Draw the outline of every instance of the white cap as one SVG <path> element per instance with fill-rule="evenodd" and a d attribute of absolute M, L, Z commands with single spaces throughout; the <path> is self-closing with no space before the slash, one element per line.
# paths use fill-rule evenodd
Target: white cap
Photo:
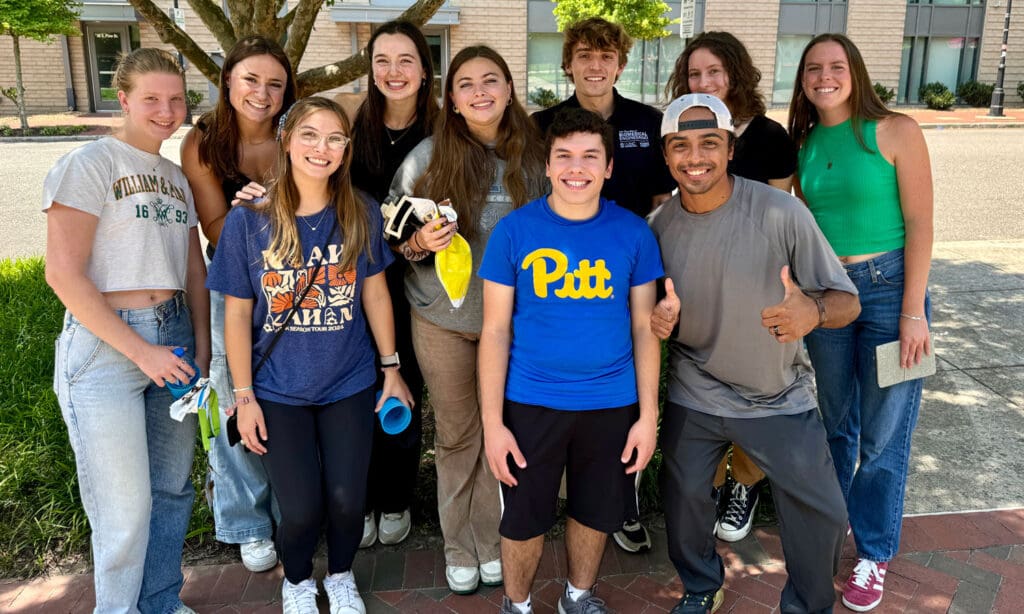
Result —
<path fill-rule="evenodd" d="M 661 137 L 683 130 L 716 128 L 725 130 L 734 134 L 734 127 L 732 117 L 725 103 L 713 95 L 700 93 L 690 93 L 682 96 L 672 101 L 664 112 L 661 127 Z M 715 116 L 715 121 L 705 120 L 699 120 L 695 122 L 680 122 L 681 115 L 688 110 L 697 107 L 709 109 Z"/>

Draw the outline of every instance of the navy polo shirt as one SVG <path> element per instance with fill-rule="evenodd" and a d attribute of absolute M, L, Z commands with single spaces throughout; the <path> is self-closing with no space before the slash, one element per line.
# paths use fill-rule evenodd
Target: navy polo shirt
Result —
<path fill-rule="evenodd" d="M 662 113 L 653 107 L 621 96 L 613 89 L 614 105 L 612 115 L 607 119 L 614 130 L 615 138 L 614 165 L 611 178 L 605 181 L 601 194 L 605 198 L 643 217 L 651 212 L 651 201 L 655 194 L 668 194 L 677 187 L 666 165 L 662 152 L 660 133 Z M 532 116 L 542 133 L 546 132 L 560 109 L 581 107 L 574 93 L 570 98 L 552 107 L 536 112 Z"/>

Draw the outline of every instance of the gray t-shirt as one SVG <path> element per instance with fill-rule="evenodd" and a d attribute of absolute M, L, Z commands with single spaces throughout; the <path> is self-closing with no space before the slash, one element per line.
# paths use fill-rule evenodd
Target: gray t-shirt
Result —
<path fill-rule="evenodd" d="M 180 167 L 159 155 L 143 151 L 113 137 L 107 137 L 80 147 L 61 157 L 49 172 L 44 182 L 42 210 L 46 211 L 55 202 L 99 217 L 86 274 L 100 292 L 146 289 L 185 289 L 190 228 L 196 227 L 197 217 L 189 185 Z"/>
<path fill-rule="evenodd" d="M 419 316 L 444 329 L 465 333 L 478 334 L 482 327 L 482 282 L 477 273 L 488 239 L 497 222 L 514 208 L 512 201 L 502 182 L 506 162 L 497 158 L 495 175 L 480 216 L 476 236 L 470 243 L 473 261 L 471 281 L 463 304 L 458 308 L 453 307 L 435 272 L 434 257 L 411 263 L 406 275 L 405 288 L 409 303 Z M 412 188 L 425 171 L 430 161 L 433 147 L 433 137 L 428 137 L 422 141 L 411 151 L 397 171 L 392 183 L 390 193 L 392 197 L 399 195 L 415 195 Z"/>
<path fill-rule="evenodd" d="M 658 240 L 666 273 L 672 278 L 681 302 L 679 332 L 670 342 L 669 400 L 682 406 L 713 415 L 732 418 L 749 418 L 805 412 L 817 406 L 813 385 L 813 372 L 802 342 L 778 343 L 761 324 L 760 310 L 783 300 L 784 290 L 779 273 L 786 264 L 799 287 L 813 295 L 830 288 L 856 294 L 856 289 L 806 207 L 792 195 L 766 185 L 735 176 L 731 199 L 710 213 L 694 214 L 683 209 L 678 193 L 649 216 L 649 223 Z"/>

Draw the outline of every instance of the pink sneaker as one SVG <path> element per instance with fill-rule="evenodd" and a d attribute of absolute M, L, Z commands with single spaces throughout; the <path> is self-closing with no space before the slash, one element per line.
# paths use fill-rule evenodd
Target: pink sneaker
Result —
<path fill-rule="evenodd" d="M 843 592 L 842 602 L 848 609 L 858 612 L 866 612 L 876 607 L 883 598 L 883 585 L 888 565 L 888 562 L 876 562 L 860 558 L 849 579 Z"/>

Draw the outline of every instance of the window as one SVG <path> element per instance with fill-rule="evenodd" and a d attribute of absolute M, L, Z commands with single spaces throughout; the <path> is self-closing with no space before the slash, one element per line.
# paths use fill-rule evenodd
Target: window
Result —
<path fill-rule="evenodd" d="M 920 103 L 919 90 L 924 83 L 941 82 L 954 92 L 959 85 L 976 77 L 979 43 L 979 38 L 953 37 L 905 37 L 903 45 L 900 86 L 898 93 L 898 101 L 908 103 Z"/>
<path fill-rule="evenodd" d="M 799 60 L 807 44 L 816 35 L 829 32 L 845 32 L 847 4 L 845 0 L 781 0 L 780 5 L 774 76 L 771 98 L 771 105 L 784 105 L 789 103 L 794 87 Z"/>

